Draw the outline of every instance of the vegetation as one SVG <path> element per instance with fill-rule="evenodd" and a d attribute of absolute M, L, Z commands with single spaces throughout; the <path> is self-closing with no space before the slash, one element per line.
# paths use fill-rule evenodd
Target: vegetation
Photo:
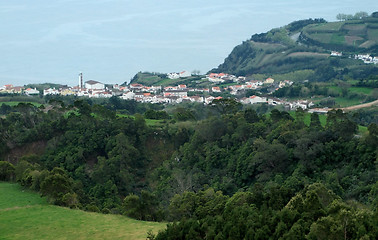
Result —
<path fill-rule="evenodd" d="M 193 239 L 378 239 L 378 168 L 378 116 L 376 107 L 345 113 L 340 110 L 329 111 L 327 115 L 310 114 L 300 108 L 290 113 L 266 104 L 244 106 L 231 98 L 218 99 L 207 105 L 191 103 L 176 105 L 154 105 L 122 100 L 116 97 L 108 99 L 91 99 L 55 96 L 33 98 L 33 103 L 25 103 L 22 96 L 3 96 L 8 103 L 0 105 L 0 181 L 16 182 L 24 188 L 23 196 L 16 184 L 0 183 L 0 229 L 0 238 L 16 239 L 58 237 L 64 234 L 69 238 L 103 238 Z M 294 85 L 276 90 L 272 96 L 296 99 L 313 97 L 314 102 L 320 107 L 339 107 L 376 100 L 378 96 L 378 67 L 343 57 L 337 58 L 329 57 L 329 50 L 340 50 L 352 53 L 376 50 L 375 45 L 376 13 L 369 18 L 360 12 L 357 19 L 328 24 L 324 19 L 311 19 L 293 22 L 287 26 L 256 35 L 236 48 L 216 71 L 261 78 L 271 76 L 279 80 L 294 79 Z M 131 82 L 148 85 L 167 84 L 194 86 L 203 83 L 200 76 L 171 80 L 165 74 L 144 72 L 136 75 Z M 133 221 L 127 217 L 145 221 L 169 221 L 167 228 L 155 235 L 146 231 L 162 229 L 163 224 Z M 38 192 L 43 198 L 38 197 L 29 191 Z"/>
<path fill-rule="evenodd" d="M 17 184 L 12 184 L 1 182 L 0 185 L 0 238 L 5 239 L 101 239 L 144 239 L 148 236 L 147 231 L 156 233 L 165 227 L 165 223 L 158 223 L 137 221 L 126 217 L 115 215 L 107 215 L 96 213 L 92 213 L 54 206 L 48 205 L 46 199 L 42 198 L 36 194 L 22 188 Z"/>
<path fill-rule="evenodd" d="M 241 105 L 231 99 L 216 100 L 211 106 L 192 105 L 190 109 L 179 107 L 167 110 L 170 114 L 164 113 L 160 110 L 145 111 L 153 116 L 172 116 L 172 120 L 161 125 L 147 125 L 143 115 L 137 113 L 133 118 L 116 116 L 112 105 L 91 105 L 84 101 L 77 101 L 71 106 L 66 107 L 59 103 L 47 113 L 32 105 L 16 106 L 1 119 L 1 156 L 11 162 L 1 162 L 0 180 L 17 181 L 23 186 L 39 192 L 54 204 L 95 212 L 118 213 L 142 220 L 179 220 L 184 223 L 181 218 L 207 219 L 210 215 L 225 218 L 232 210 L 225 207 L 229 201 L 242 192 L 254 195 L 258 192 L 264 197 L 250 201 L 256 205 L 258 215 L 262 214 L 263 209 L 271 209 L 265 219 L 274 218 L 295 196 L 306 195 L 307 187 L 320 182 L 322 188 L 333 191 L 336 200 L 355 214 L 360 213 L 345 201 L 354 199 L 371 211 L 374 207 L 375 185 L 377 178 L 375 162 L 377 155 L 377 137 L 375 112 L 362 112 L 358 115 L 345 114 L 340 111 L 330 112 L 326 119 L 315 114 L 309 116 L 299 110 L 293 115 L 275 109 L 268 115 L 257 114 L 262 108 L 242 110 Z M 45 144 L 42 153 L 15 155 L 22 149 L 37 142 Z M 328 205 L 323 205 L 323 214 L 311 220 L 302 219 L 310 226 L 320 221 L 321 217 L 332 216 Z M 364 136 L 356 139 L 357 128 L 356 120 L 369 126 Z M 179 201 L 194 201 L 190 209 L 174 209 L 184 207 Z M 219 197 L 211 197 L 219 206 L 214 206 L 215 202 L 208 202 L 209 209 L 205 208 L 208 194 Z M 308 226 L 303 234 L 311 234 Z M 199 193 L 199 200 L 190 199 Z M 65 111 L 77 111 L 66 116 Z"/>
<path fill-rule="evenodd" d="M 353 20 L 348 20 L 340 22 L 327 22 L 323 19 L 311 19 L 296 21 L 280 28 L 274 29 L 266 33 L 258 34 L 253 35 L 250 40 L 244 42 L 240 45 L 235 47 L 231 53 L 220 66 L 211 72 L 225 72 L 237 75 L 247 76 L 258 73 L 263 74 L 288 74 L 302 70 L 319 70 L 312 75 L 300 80 L 323 81 L 328 81 L 336 77 L 336 73 L 342 75 L 351 74 L 356 75 L 355 79 L 363 79 L 364 77 L 357 75 L 362 72 L 365 77 L 371 75 L 373 70 L 376 75 L 376 68 L 367 66 L 362 66 L 361 62 L 348 59 L 349 55 L 361 53 L 369 53 L 374 55 L 378 54 L 377 50 L 378 38 L 376 37 L 377 21 L 373 16 L 370 17 L 361 12 L 356 14 Z M 336 60 L 329 57 L 330 51 L 342 51 L 344 56 Z"/>
<path fill-rule="evenodd" d="M 161 85 L 159 86 L 164 86 L 184 84 L 189 86 L 200 85 L 201 80 L 203 76 L 199 75 L 197 71 L 193 71 L 197 74 L 192 76 L 183 78 L 173 79 L 169 79 L 166 74 L 162 73 L 146 72 L 139 72 L 131 79 L 130 84 L 133 84 L 138 83 L 143 85 L 150 86 L 154 85 L 156 86 Z M 126 82 L 121 85 L 126 85 L 127 83 Z"/>

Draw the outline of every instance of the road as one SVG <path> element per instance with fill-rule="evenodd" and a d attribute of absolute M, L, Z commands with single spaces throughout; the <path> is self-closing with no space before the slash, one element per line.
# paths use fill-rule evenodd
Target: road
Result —
<path fill-rule="evenodd" d="M 351 106 L 350 107 L 340 108 L 341 110 L 346 111 L 356 110 L 358 109 L 370 107 L 376 105 L 378 105 L 378 100 L 375 101 L 363 104 Z"/>

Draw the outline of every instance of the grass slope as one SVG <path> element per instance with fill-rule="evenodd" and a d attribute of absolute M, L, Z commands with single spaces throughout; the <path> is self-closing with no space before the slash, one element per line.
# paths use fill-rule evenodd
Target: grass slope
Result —
<path fill-rule="evenodd" d="M 210 71 L 231 73 L 237 75 L 249 76 L 256 73 L 263 74 L 282 74 L 293 73 L 300 70 L 315 70 L 321 65 L 330 65 L 337 61 L 338 67 L 353 70 L 361 67 L 361 61 L 347 59 L 348 55 L 363 53 L 368 53 L 373 55 L 377 55 L 378 35 L 378 18 L 369 17 L 364 19 L 338 22 L 332 22 L 322 23 L 318 22 L 308 23 L 304 20 L 297 22 L 303 22 L 297 27 L 293 27 L 295 22 L 280 28 L 273 29 L 266 33 L 258 34 L 253 35 L 251 39 L 235 47 L 230 54 L 221 65 Z M 335 59 L 330 57 L 331 50 L 344 52 L 344 57 Z M 305 80 L 309 78 L 303 78 L 300 80 Z"/>
<path fill-rule="evenodd" d="M 146 222 L 134 220 L 120 215 L 107 215 L 96 213 L 92 213 L 50 205 L 48 205 L 45 199 L 39 197 L 38 194 L 27 191 L 23 191 L 21 187 L 16 184 L 0 182 L 0 239 L 100 239 L 146 239 L 147 233 L 150 230 L 155 233 L 165 228 L 165 223 Z"/>

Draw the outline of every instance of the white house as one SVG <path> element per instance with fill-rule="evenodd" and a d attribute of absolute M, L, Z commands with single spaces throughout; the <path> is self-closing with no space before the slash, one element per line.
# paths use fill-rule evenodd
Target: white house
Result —
<path fill-rule="evenodd" d="M 123 93 L 121 97 L 119 97 L 125 100 L 131 100 L 135 98 L 135 93 L 134 93 L 130 91 L 131 92 L 127 92 Z"/>
<path fill-rule="evenodd" d="M 183 90 L 168 90 L 170 91 L 165 91 L 164 94 L 165 97 L 175 96 L 176 97 L 187 97 L 187 91 Z"/>
<path fill-rule="evenodd" d="M 212 92 L 215 92 L 220 93 L 221 91 L 219 87 L 212 87 Z"/>
<path fill-rule="evenodd" d="M 342 52 L 332 51 L 331 52 L 331 56 L 336 56 L 341 57 L 342 56 Z"/>
<path fill-rule="evenodd" d="M 38 95 L 39 93 L 38 89 L 37 91 L 36 88 L 32 89 L 33 88 L 26 88 L 28 89 L 24 90 L 24 93 L 27 95 Z"/>
<path fill-rule="evenodd" d="M 176 79 L 180 78 L 180 75 L 178 73 L 172 72 L 173 73 L 168 73 L 167 76 L 169 79 Z"/>
<path fill-rule="evenodd" d="M 183 71 L 179 73 L 180 78 L 189 77 L 191 76 L 191 73 L 187 71 Z"/>
<path fill-rule="evenodd" d="M 272 78 L 267 78 L 264 83 L 266 84 L 270 84 L 274 83 L 274 79 Z"/>
<path fill-rule="evenodd" d="M 96 98 L 108 98 L 112 97 L 112 94 L 109 92 L 103 91 L 99 91 L 101 92 L 94 92 L 90 95 L 89 96 L 89 97 Z"/>
<path fill-rule="evenodd" d="M 105 89 L 105 85 L 104 84 L 97 81 L 91 80 L 85 82 L 85 88 L 89 90 L 96 90 Z"/>
<path fill-rule="evenodd" d="M 267 99 L 265 97 L 261 97 L 253 95 L 253 97 L 252 95 L 249 99 L 250 104 L 263 103 L 267 102 Z"/>
<path fill-rule="evenodd" d="M 48 89 L 44 89 L 43 94 L 44 96 L 49 95 L 58 95 L 60 94 L 59 90 L 58 90 L 54 88 L 53 89 L 49 88 Z"/>

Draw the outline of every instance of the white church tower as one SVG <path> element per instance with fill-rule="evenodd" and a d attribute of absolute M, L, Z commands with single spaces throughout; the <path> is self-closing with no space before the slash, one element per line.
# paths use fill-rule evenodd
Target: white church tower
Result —
<path fill-rule="evenodd" d="M 79 78 L 79 88 L 82 89 L 83 87 L 83 75 L 80 71 Z"/>

